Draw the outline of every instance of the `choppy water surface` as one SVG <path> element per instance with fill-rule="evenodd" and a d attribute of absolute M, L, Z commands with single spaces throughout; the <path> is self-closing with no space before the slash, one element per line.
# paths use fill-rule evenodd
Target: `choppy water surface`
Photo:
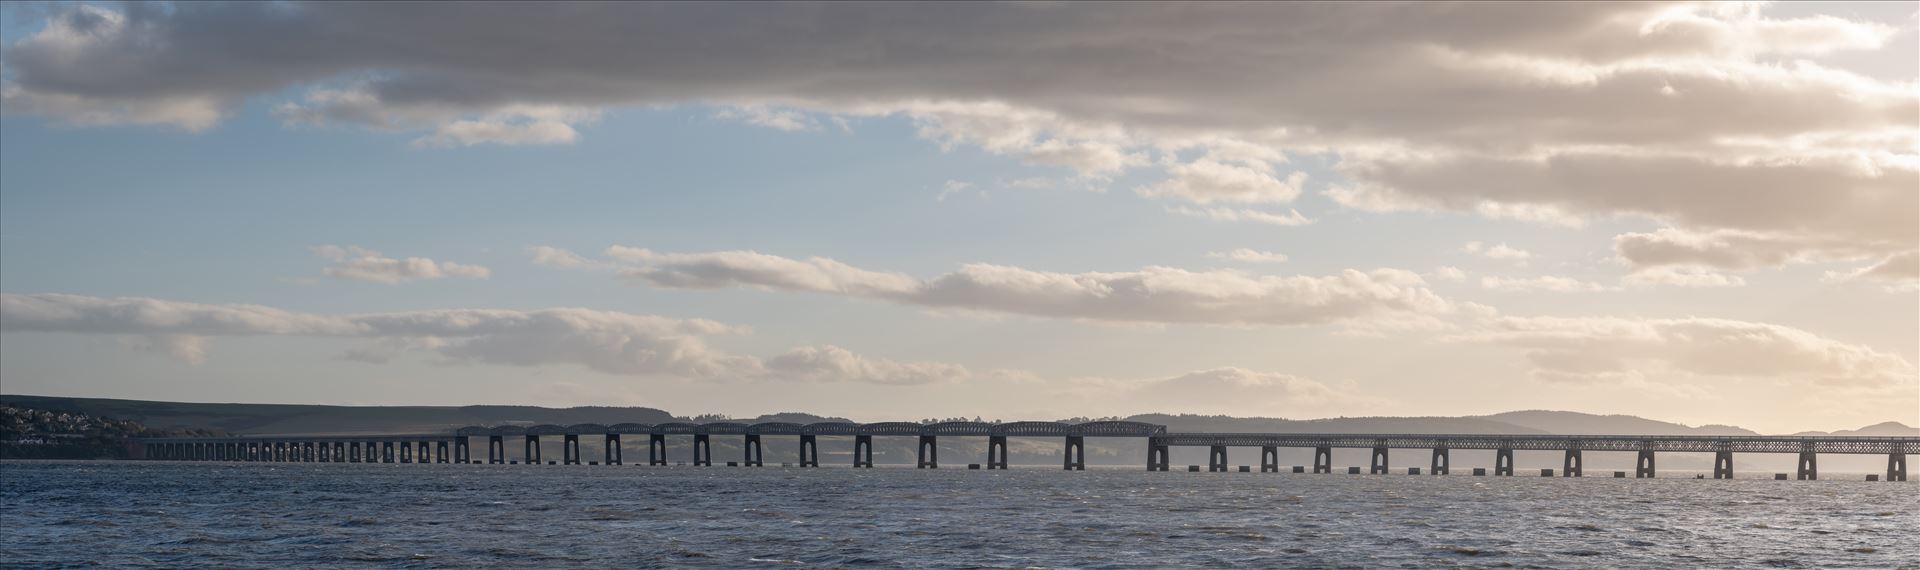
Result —
<path fill-rule="evenodd" d="M 830 566 L 1158 568 L 1172 566 L 1330 567 L 1920 567 L 1920 485 L 1863 481 L 1647 480 L 1148 472 L 1138 470 L 1014 471 L 646 467 L 0 462 L 0 566 L 294 567 L 326 564 L 381 567 Z"/>

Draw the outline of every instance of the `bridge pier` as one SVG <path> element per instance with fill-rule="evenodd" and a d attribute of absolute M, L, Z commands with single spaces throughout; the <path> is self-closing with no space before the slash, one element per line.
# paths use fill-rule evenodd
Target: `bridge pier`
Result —
<path fill-rule="evenodd" d="M 623 450 L 621 440 L 621 434 L 617 433 L 608 433 L 603 440 L 603 454 L 604 463 L 608 465 L 623 465 Z"/>
<path fill-rule="evenodd" d="M 1225 472 L 1229 470 L 1227 452 L 1227 447 L 1222 445 L 1214 445 L 1210 447 L 1209 460 L 1209 472 Z"/>
<path fill-rule="evenodd" d="M 468 464 L 472 463 L 470 445 L 472 439 L 468 436 L 457 436 L 454 441 L 454 462 L 460 464 Z"/>
<path fill-rule="evenodd" d="M 856 435 L 853 460 L 853 466 L 856 468 L 873 468 L 873 444 L 871 435 Z"/>
<path fill-rule="evenodd" d="M 1731 451 L 1717 451 L 1715 455 L 1715 461 L 1713 473 L 1713 479 L 1733 479 L 1733 456 Z"/>
<path fill-rule="evenodd" d="M 1650 449 L 1642 449 L 1638 453 L 1635 478 L 1656 478 L 1655 452 Z"/>
<path fill-rule="evenodd" d="M 523 447 L 523 459 L 525 464 L 530 465 L 536 465 L 541 464 L 541 455 L 540 436 L 528 434 L 524 436 Z"/>
<path fill-rule="evenodd" d="M 1576 446 L 1565 451 L 1565 456 L 1563 460 L 1563 477 L 1583 477 L 1583 462 L 1582 450 Z"/>
<path fill-rule="evenodd" d="M 938 464 L 937 452 L 938 452 L 936 436 L 928 435 L 921 435 L 918 440 L 917 451 L 917 468 L 926 469 L 938 469 Z"/>
<path fill-rule="evenodd" d="M 764 465 L 763 454 L 763 450 L 760 436 L 756 434 L 745 434 L 743 444 L 743 460 L 742 465 L 749 467 L 760 467 Z"/>
<path fill-rule="evenodd" d="M 488 464 L 505 464 L 507 460 L 505 452 L 504 436 L 496 435 L 488 435 Z"/>
<path fill-rule="evenodd" d="M 1330 474 L 1332 471 L 1331 446 L 1322 445 L 1315 447 L 1314 463 L 1313 470 L 1314 474 Z"/>
<path fill-rule="evenodd" d="M 1370 474 L 1387 474 L 1389 471 L 1389 452 L 1387 447 L 1376 447 L 1372 449 Z"/>
<path fill-rule="evenodd" d="M 1147 469 L 1150 471 L 1170 471 L 1170 450 L 1169 446 L 1162 443 L 1158 443 L 1150 438 L 1148 449 Z"/>
<path fill-rule="evenodd" d="M 666 453 L 666 443 L 664 434 L 656 433 L 651 433 L 649 436 L 649 455 L 648 464 L 651 466 L 664 466 L 668 465 Z"/>
<path fill-rule="evenodd" d="M 563 458 L 562 463 L 566 465 L 577 465 L 581 463 L 581 452 L 578 434 L 563 434 Z"/>
<path fill-rule="evenodd" d="M 1084 455 L 1085 451 L 1084 436 L 1067 436 L 1064 451 L 1064 469 L 1072 471 L 1085 470 Z"/>
<path fill-rule="evenodd" d="M 694 466 L 711 466 L 712 464 L 710 437 L 709 434 L 700 433 L 694 435 Z"/>
<path fill-rule="evenodd" d="M 1905 453 L 1897 451 L 1889 454 L 1886 474 L 1884 481 L 1907 481 L 1907 462 Z"/>
<path fill-rule="evenodd" d="M 361 442 L 356 441 L 348 443 L 347 462 L 352 463 L 361 463 L 364 459 Z"/>
<path fill-rule="evenodd" d="M 1278 472 L 1279 468 L 1277 456 L 1277 446 L 1263 446 L 1261 453 L 1260 471 L 1264 473 L 1271 472 Z"/>
<path fill-rule="evenodd" d="M 1514 462 L 1513 449 L 1509 447 L 1503 447 L 1496 450 L 1496 455 L 1495 476 L 1514 476 Z"/>
<path fill-rule="evenodd" d="M 431 443 L 427 441 L 417 442 L 417 463 L 431 463 L 433 460 L 432 453 L 433 449 Z"/>
<path fill-rule="evenodd" d="M 413 449 L 412 442 L 407 442 L 403 441 L 398 443 L 399 459 L 399 463 L 413 463 Z"/>
<path fill-rule="evenodd" d="M 382 447 L 382 463 L 395 463 L 395 455 L 394 442 L 386 441 L 381 443 Z"/>
<path fill-rule="evenodd" d="M 1811 450 L 1806 450 L 1801 452 L 1798 461 L 1797 480 L 1817 480 L 1818 475 L 1817 466 L 1817 454 Z"/>
<path fill-rule="evenodd" d="M 1449 449 L 1444 447 L 1440 447 L 1432 449 L 1432 459 L 1429 472 L 1433 475 L 1447 475 L 1450 467 L 1450 460 Z"/>
<path fill-rule="evenodd" d="M 815 435 L 801 435 L 799 449 L 800 457 L 799 466 L 803 468 L 815 468 L 819 467 L 818 457 L 817 438 Z"/>
<path fill-rule="evenodd" d="M 989 436 L 986 467 L 989 470 L 999 469 L 1003 470 L 1008 468 L 1007 453 L 1007 438 L 1003 436 Z"/>

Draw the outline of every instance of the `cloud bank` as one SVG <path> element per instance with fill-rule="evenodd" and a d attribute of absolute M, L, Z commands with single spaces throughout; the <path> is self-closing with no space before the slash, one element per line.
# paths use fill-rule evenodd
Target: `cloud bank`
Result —
<path fill-rule="evenodd" d="M 0 293 L 0 331 L 113 335 L 132 339 L 135 347 L 166 352 L 194 364 L 206 360 L 209 337 L 286 336 L 365 339 L 370 345 L 348 353 L 350 359 L 380 363 L 403 351 L 426 351 L 453 362 L 516 366 L 574 365 L 613 375 L 658 375 L 707 380 L 789 380 L 915 384 L 957 381 L 970 376 L 964 367 L 943 363 L 900 362 L 857 355 L 838 347 L 801 347 L 768 359 L 727 353 L 707 345 L 708 336 L 746 333 L 747 329 L 702 319 L 684 319 L 575 308 L 533 310 L 463 309 L 330 316 L 295 312 L 257 305 L 196 303 L 143 298 L 107 298 L 73 295 Z"/>
<path fill-rule="evenodd" d="M 1596 217 L 1639 216 L 1691 233 L 1741 232 L 1820 246 L 1823 256 L 1870 248 L 1883 258 L 1920 242 L 1920 93 L 1911 78 L 1883 79 L 1818 62 L 1827 55 L 1904 49 L 1891 25 L 1830 16 L 1774 18 L 1763 4 L 1662 3 L 942 4 L 494 4 L 458 7 L 430 4 L 289 2 L 59 7 L 41 28 L 6 49 L 5 110 L 82 125 L 167 125 L 194 131 L 212 128 L 253 98 L 302 93 L 275 111 L 291 125 L 340 124 L 417 134 L 416 145 L 571 144 L 605 109 L 703 103 L 745 122 L 790 131 L 867 117 L 901 117 L 942 146 L 966 145 L 1099 179 L 1146 167 L 1166 174 L 1137 193 L 1177 203 L 1173 211 L 1213 220 L 1303 224 L 1298 214 L 1228 205 L 1287 205 L 1307 191 L 1305 175 L 1289 166 L 1292 155 L 1326 155 L 1341 176 L 1323 190 L 1339 205 L 1368 211 L 1442 210 L 1572 225 Z M 1724 256 L 1768 258 L 1770 246 L 1732 239 Z"/>
<path fill-rule="evenodd" d="M 1193 271 L 1159 266 L 1126 272 L 1055 273 L 994 264 L 967 264 L 958 270 L 928 279 L 859 268 L 828 258 L 792 259 L 750 251 L 663 253 L 641 248 L 614 246 L 607 250 L 608 257 L 627 265 L 619 274 L 628 279 L 658 287 L 693 289 L 744 287 L 837 295 L 933 308 L 1095 321 L 1172 324 L 1179 323 L 1229 325 L 1307 325 L 1429 318 L 1458 310 L 1452 302 L 1433 293 L 1418 274 L 1397 269 L 1351 270 L 1328 276 L 1258 276 L 1236 271 Z"/>

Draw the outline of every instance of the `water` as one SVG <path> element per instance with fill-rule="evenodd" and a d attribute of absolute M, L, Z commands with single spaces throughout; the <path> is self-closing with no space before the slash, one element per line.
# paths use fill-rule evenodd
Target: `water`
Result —
<path fill-rule="evenodd" d="M 273 568 L 331 565 L 391 568 L 710 567 L 819 566 L 1051 568 L 1278 567 L 1615 567 L 1920 568 L 1920 484 L 1883 482 L 1493 477 L 1372 476 L 1021 469 L 999 472 L 959 470 L 509 466 L 111 462 L 0 462 L 0 567 L 202 567 Z"/>

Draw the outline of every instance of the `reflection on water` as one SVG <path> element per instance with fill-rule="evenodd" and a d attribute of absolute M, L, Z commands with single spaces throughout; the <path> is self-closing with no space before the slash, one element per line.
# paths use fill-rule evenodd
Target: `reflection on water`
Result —
<path fill-rule="evenodd" d="M 11 462 L 0 465 L 0 567 L 41 567 L 61 564 L 175 567 L 192 565 L 270 568 L 327 564 L 426 568 L 457 567 L 854 565 L 972 567 L 1125 567 L 1208 566 L 1295 567 L 1821 567 L 1920 568 L 1920 485 L 1855 481 L 1667 480 L 1312 475 L 1032 469 L 997 472 L 957 470 L 425 465 Z"/>

